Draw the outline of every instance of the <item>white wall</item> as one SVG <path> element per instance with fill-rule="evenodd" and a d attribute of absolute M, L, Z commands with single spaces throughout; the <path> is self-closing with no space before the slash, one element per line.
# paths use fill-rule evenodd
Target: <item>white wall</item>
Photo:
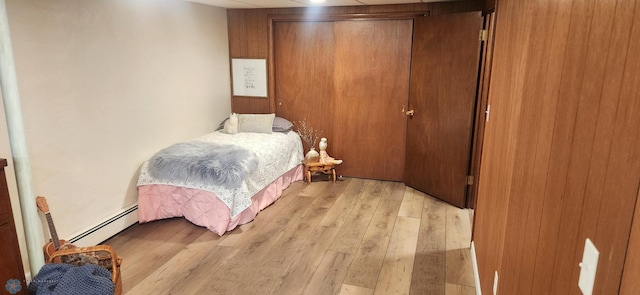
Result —
<path fill-rule="evenodd" d="M 7 0 L 7 4 L 18 80 L 32 169 L 34 192 L 47 198 L 60 238 L 67 239 L 73 234 L 93 226 L 121 209 L 137 202 L 136 184 L 139 167 L 144 160 L 160 149 L 175 142 L 193 138 L 212 131 L 230 111 L 230 91 L 226 9 L 175 0 Z M 6 169 L 24 257 L 26 253 L 12 161 Z M 0 157 L 10 159 L 9 141 L 3 108 L 0 113 Z M 46 226 L 43 231 L 48 239 Z"/>

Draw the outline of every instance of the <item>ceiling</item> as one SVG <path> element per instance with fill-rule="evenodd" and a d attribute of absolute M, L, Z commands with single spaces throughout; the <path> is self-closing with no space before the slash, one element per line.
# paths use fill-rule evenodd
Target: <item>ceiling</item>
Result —
<path fill-rule="evenodd" d="M 271 8 L 294 7 L 328 6 L 348 6 L 371 5 L 394 4 L 416 3 L 462 1 L 460 0 L 326 0 L 322 3 L 313 3 L 308 0 L 186 0 L 188 1 L 226 8 Z"/>

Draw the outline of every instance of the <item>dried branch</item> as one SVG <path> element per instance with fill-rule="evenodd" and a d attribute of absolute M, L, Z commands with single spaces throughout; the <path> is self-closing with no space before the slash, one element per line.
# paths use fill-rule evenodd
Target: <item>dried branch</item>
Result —
<path fill-rule="evenodd" d="M 311 147 L 315 148 L 318 143 L 319 139 L 321 138 L 322 132 L 311 127 L 306 124 L 306 119 L 298 122 L 294 124 L 297 130 L 296 131 L 303 141 L 311 148 Z"/>

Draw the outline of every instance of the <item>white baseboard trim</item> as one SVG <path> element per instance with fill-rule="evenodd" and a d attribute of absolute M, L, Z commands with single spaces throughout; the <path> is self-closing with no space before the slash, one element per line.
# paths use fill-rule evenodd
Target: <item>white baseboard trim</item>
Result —
<path fill-rule="evenodd" d="M 475 246 L 474 242 L 472 240 L 471 245 L 471 250 L 470 248 L 471 253 L 472 263 L 474 275 L 475 286 L 476 294 L 478 295 L 482 295 L 482 291 L 481 288 L 479 275 L 478 266 L 476 255 Z"/>
<path fill-rule="evenodd" d="M 79 247 L 84 247 L 97 245 L 113 236 L 121 231 L 138 222 L 137 210 L 138 208 L 137 202 L 116 212 L 103 221 L 95 225 L 71 235 L 68 241 Z"/>

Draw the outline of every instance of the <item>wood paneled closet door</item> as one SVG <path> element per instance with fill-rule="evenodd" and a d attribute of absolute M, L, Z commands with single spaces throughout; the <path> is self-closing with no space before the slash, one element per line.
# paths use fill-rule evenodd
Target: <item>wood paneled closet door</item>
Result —
<path fill-rule="evenodd" d="M 276 114 L 295 122 L 305 119 L 309 125 L 322 131 L 329 142 L 328 154 L 345 161 L 338 169 L 339 174 L 346 176 L 397 181 L 403 179 L 406 130 L 406 119 L 400 109 L 407 104 L 410 67 L 412 31 L 412 20 L 365 20 L 359 21 L 311 22 L 275 22 L 274 27 L 275 80 L 276 88 Z"/>
<path fill-rule="evenodd" d="M 416 18 L 414 24 L 414 34 L 412 54 L 410 97 L 409 102 L 410 108 L 416 112 L 408 121 L 405 184 L 459 207 L 465 207 L 467 183 L 466 179 L 469 169 L 479 58 L 480 43 L 479 36 L 483 21 L 480 12 Z"/>
<path fill-rule="evenodd" d="M 334 89 L 334 43 L 333 22 L 275 22 L 274 28 L 275 79 L 276 97 L 276 114 L 295 123 L 306 120 L 307 124 L 317 130 L 322 130 L 322 136 L 333 140 Z M 329 153 L 332 149 L 333 142 L 329 143 Z M 305 145 L 304 149 L 307 151 L 309 147 Z"/>
<path fill-rule="evenodd" d="M 379 20 L 377 21 L 341 21 L 335 23 L 335 33 L 336 51 L 334 72 L 335 78 L 335 96 L 336 102 L 334 136 L 335 156 L 344 158 L 345 162 L 340 166 L 339 173 L 344 175 L 364 178 L 399 181 L 403 180 L 406 137 L 406 118 L 402 111 L 408 100 L 412 30 L 412 20 Z"/>

